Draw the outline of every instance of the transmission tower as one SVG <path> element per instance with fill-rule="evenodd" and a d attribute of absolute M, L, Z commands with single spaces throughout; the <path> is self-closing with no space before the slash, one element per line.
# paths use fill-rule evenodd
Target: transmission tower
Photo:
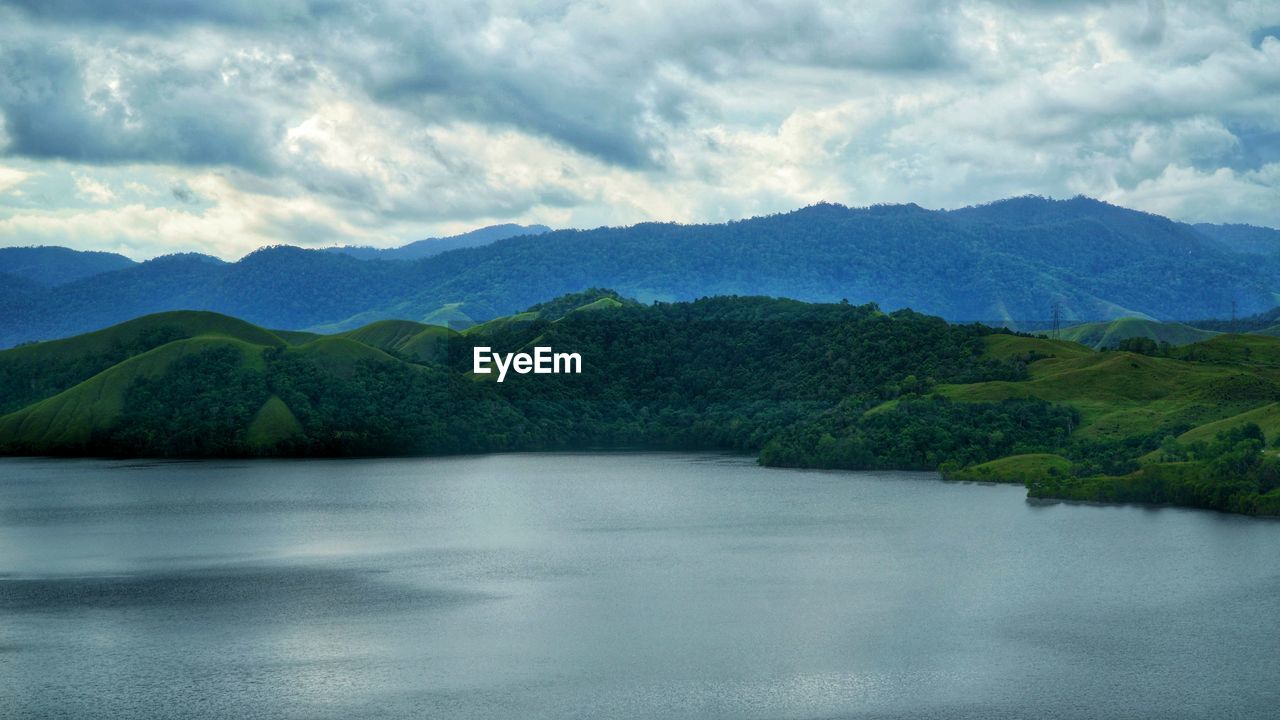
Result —
<path fill-rule="evenodd" d="M 1051 305 L 1052 319 L 1052 338 L 1056 340 L 1060 339 L 1061 304 L 1056 301 Z"/>

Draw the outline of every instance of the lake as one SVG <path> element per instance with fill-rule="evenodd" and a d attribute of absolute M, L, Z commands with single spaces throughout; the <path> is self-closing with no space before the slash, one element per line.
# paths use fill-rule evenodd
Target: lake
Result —
<path fill-rule="evenodd" d="M 535 454 L 436 459 L 162 462 L 0 459 L 0 717 L 268 718 L 1275 718 L 1280 701 L 1280 522 L 1188 510 L 1028 503 L 1021 487 L 945 483 L 931 473 L 804 472 L 761 468 L 734 456 L 666 454 Z"/>

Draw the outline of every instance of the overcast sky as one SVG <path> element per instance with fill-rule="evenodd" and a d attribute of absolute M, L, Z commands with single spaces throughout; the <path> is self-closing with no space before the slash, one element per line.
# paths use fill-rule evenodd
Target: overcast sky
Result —
<path fill-rule="evenodd" d="M 1185 220 L 1280 225 L 1280 2 L 1050 2 L 811 2 L 640 0 L 620 3 L 268 0 L 0 0 L 0 245 L 54 244 L 119 251 L 139 259 L 177 250 L 237 257 L 267 243 L 392 245 L 503 221 L 583 228 L 651 220 L 716 221 L 784 211 L 823 200 L 853 205 L 894 202 L 953 207 L 1030 193 L 1061 197 L 1083 194 Z"/>

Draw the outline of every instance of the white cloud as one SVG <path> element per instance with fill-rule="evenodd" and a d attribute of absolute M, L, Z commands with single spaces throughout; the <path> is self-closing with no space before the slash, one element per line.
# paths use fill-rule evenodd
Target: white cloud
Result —
<path fill-rule="evenodd" d="M 31 173 L 14 168 L 0 166 L 0 193 L 11 191 L 30 177 Z"/>
<path fill-rule="evenodd" d="M 106 185 L 84 174 L 74 173 L 73 176 L 77 195 L 81 198 L 97 204 L 106 204 L 112 202 L 116 197 L 115 192 Z"/>
<path fill-rule="evenodd" d="M 1280 5 L 1262 0 L 1194 3 L 893 0 L 840 6 L 802 2 L 535 3 L 518 2 L 440 3 L 418 11 L 373 2 L 357 13 L 342 7 L 201 6 L 149 19 L 102 4 L 86 14 L 1 11 L 0 58 L 0 106 L 7 152 L 19 169 L 0 169 L 0 194 L 23 183 L 24 200 L 0 205 L 0 243 L 52 242 L 124 248 L 135 255 L 193 249 L 233 258 L 261 244 L 398 243 L 499 221 L 585 226 L 655 220 L 712 221 L 785 210 L 823 199 L 847 203 L 904 202 L 950 207 L 1016 194 L 1091 195 L 1189 220 L 1242 220 L 1279 226 L 1280 40 L 1254 34 L 1280 22 Z"/>

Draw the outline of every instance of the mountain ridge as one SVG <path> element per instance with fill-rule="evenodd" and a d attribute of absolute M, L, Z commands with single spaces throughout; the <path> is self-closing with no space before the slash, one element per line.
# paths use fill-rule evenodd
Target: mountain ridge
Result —
<path fill-rule="evenodd" d="M 552 231 L 550 227 L 538 224 L 524 225 L 507 223 L 480 228 L 457 235 L 419 240 L 394 248 L 378 248 L 370 246 L 340 246 L 323 248 L 325 251 L 344 254 L 363 259 L 402 260 L 417 260 L 460 248 L 480 246 L 512 237 L 537 235 Z"/>
<path fill-rule="evenodd" d="M 477 322 L 512 313 L 541 300 L 593 286 L 608 286 L 643 302 L 685 300 L 710 295 L 765 295 L 819 302 L 876 302 L 888 309 L 907 307 L 959 321 L 1009 322 L 1048 317 L 1051 304 L 1060 304 L 1066 321 L 1078 322 L 1128 317 L 1173 320 L 1227 316 L 1234 301 L 1243 315 L 1275 307 L 1280 287 L 1280 254 L 1264 258 L 1232 252 L 1191 225 L 1085 198 L 1053 200 L 1031 196 L 941 212 L 910 204 L 852 208 L 825 202 L 785 213 L 715 224 L 653 223 L 515 236 L 414 260 L 361 259 L 339 252 L 282 246 L 262 248 L 233 263 L 217 264 L 179 256 L 164 257 L 50 288 L 0 292 L 0 346 L 73 334 L 151 312 L 179 309 L 214 310 L 278 329 L 343 331 L 385 318 L 424 321 L 445 317 Z"/>

